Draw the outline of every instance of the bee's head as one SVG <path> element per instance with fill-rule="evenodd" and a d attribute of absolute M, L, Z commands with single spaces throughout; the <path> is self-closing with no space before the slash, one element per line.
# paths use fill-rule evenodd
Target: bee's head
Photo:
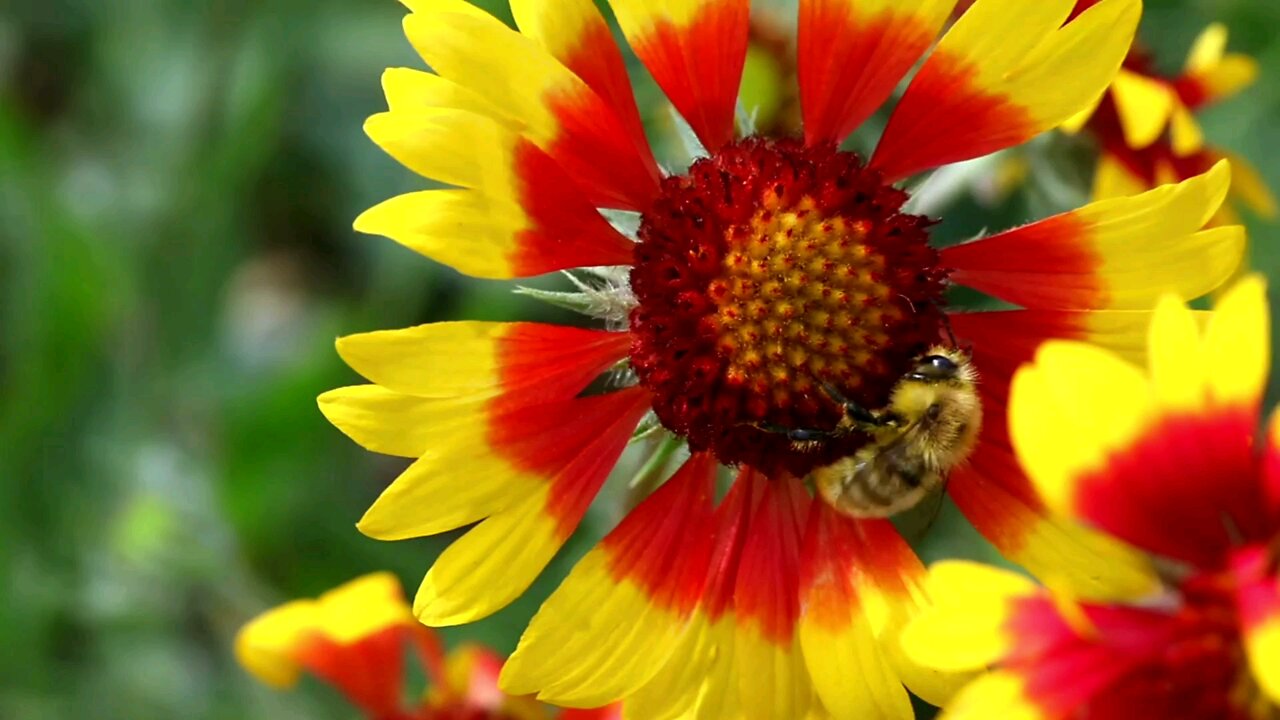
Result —
<path fill-rule="evenodd" d="M 966 381 L 971 375 L 970 362 L 967 354 L 956 348 L 941 346 L 933 346 L 924 354 L 918 357 L 912 369 L 904 378 L 908 380 L 933 384 L 935 383 L 960 382 Z"/>

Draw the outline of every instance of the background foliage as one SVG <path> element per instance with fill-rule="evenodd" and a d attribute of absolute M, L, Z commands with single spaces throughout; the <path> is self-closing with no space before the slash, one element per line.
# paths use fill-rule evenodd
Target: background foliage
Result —
<path fill-rule="evenodd" d="M 343 718 L 350 714 L 328 689 L 309 683 L 299 693 L 277 695 L 252 683 L 229 656 L 231 636 L 245 618 L 285 598 L 316 593 L 370 569 L 393 569 L 413 588 L 447 538 L 384 544 L 361 537 L 352 523 L 404 462 L 364 453 L 324 422 L 313 400 L 323 390 L 357 381 L 331 349 L 336 335 L 443 319 L 554 319 L 553 311 L 509 294 L 509 284 L 468 280 L 382 239 L 356 236 L 350 219 L 378 200 L 421 184 L 377 149 L 359 131 L 364 117 L 383 108 L 377 77 L 387 65 L 420 65 L 400 33 L 401 8 L 391 0 L 7 0 L 0 10 L 0 574 L 6 590 L 0 613 L 0 718 Z M 1280 186 L 1280 4 L 1267 0 L 1148 0 L 1142 35 L 1169 69 L 1177 68 L 1194 35 L 1212 18 L 1229 24 L 1233 49 L 1258 56 L 1264 70 L 1260 84 L 1205 116 L 1210 140 L 1251 157 L 1273 186 Z M 578 539 L 525 598 L 486 622 L 447 632 L 450 641 L 475 638 L 508 652 L 528 617 L 577 555 L 617 519 L 616 491 L 594 510 Z M 1023 222 L 1055 209 L 1032 189 L 991 212 L 966 199 L 949 212 L 945 232 L 954 237 Z M 1255 266 L 1274 276 L 1280 262 L 1280 228 L 1251 220 Z M 948 511 L 931 536 L 929 552 L 984 552 Z M 660 132 L 666 116 L 653 86 L 641 84 L 641 100 Z M 509 17 L 501 0 L 482 3 Z"/>

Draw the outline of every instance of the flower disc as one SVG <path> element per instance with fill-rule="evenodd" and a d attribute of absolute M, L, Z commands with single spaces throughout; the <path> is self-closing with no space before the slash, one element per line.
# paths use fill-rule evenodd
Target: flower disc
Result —
<path fill-rule="evenodd" d="M 798 141 L 748 138 L 694 163 L 687 174 L 665 179 L 659 199 L 642 219 L 631 278 L 638 305 L 632 313 L 632 362 L 642 384 L 653 393 L 655 413 L 670 430 L 688 439 L 691 450 L 712 450 L 722 462 L 801 474 L 855 450 L 861 439 L 847 438 L 806 452 L 795 448 L 784 435 L 761 427 L 832 428 L 841 415 L 839 407 L 820 387 L 824 381 L 867 408 L 880 408 L 914 356 L 938 336 L 946 274 L 927 242 L 928 219 L 900 212 L 908 194 L 884 183 L 878 172 L 866 168 L 858 156 L 829 146 L 805 147 Z"/>

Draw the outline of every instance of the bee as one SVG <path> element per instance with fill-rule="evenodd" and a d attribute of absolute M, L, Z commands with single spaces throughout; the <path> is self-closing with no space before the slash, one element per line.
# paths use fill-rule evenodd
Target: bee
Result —
<path fill-rule="evenodd" d="M 943 488 L 950 470 L 965 461 L 971 453 L 981 426 L 982 408 L 976 388 L 977 374 L 967 353 L 958 349 L 938 345 L 916 359 L 912 369 L 895 384 L 885 409 L 870 411 L 842 397 L 835 388 L 823 382 L 824 391 L 841 406 L 844 414 L 834 430 L 763 428 L 770 431 L 785 433 L 800 449 L 857 432 L 869 435 L 870 441 L 853 454 L 811 472 L 818 495 L 840 513 L 857 518 L 885 518 L 910 509 L 931 494 Z"/>

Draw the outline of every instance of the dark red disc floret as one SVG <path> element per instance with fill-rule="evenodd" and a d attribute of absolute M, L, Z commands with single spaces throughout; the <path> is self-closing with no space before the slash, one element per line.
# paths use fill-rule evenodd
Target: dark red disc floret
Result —
<path fill-rule="evenodd" d="M 867 408 L 882 407 L 914 356 L 938 339 L 946 271 L 938 266 L 938 253 L 927 244 L 929 219 L 900 212 L 908 194 L 887 184 L 856 155 L 827 146 L 807 147 L 797 140 L 748 138 L 694 163 L 685 175 L 665 178 L 659 197 L 642 219 L 630 281 L 638 303 L 631 316 L 631 361 L 641 383 L 653 393 L 655 413 L 667 428 L 686 438 L 692 450 L 711 450 L 725 464 L 746 464 L 766 472 L 802 474 L 854 451 L 863 440 L 852 438 L 807 450 L 795 449 L 785 436 L 761 427 L 832 428 L 841 415 L 838 407 L 819 386 L 824 380 Z"/>

